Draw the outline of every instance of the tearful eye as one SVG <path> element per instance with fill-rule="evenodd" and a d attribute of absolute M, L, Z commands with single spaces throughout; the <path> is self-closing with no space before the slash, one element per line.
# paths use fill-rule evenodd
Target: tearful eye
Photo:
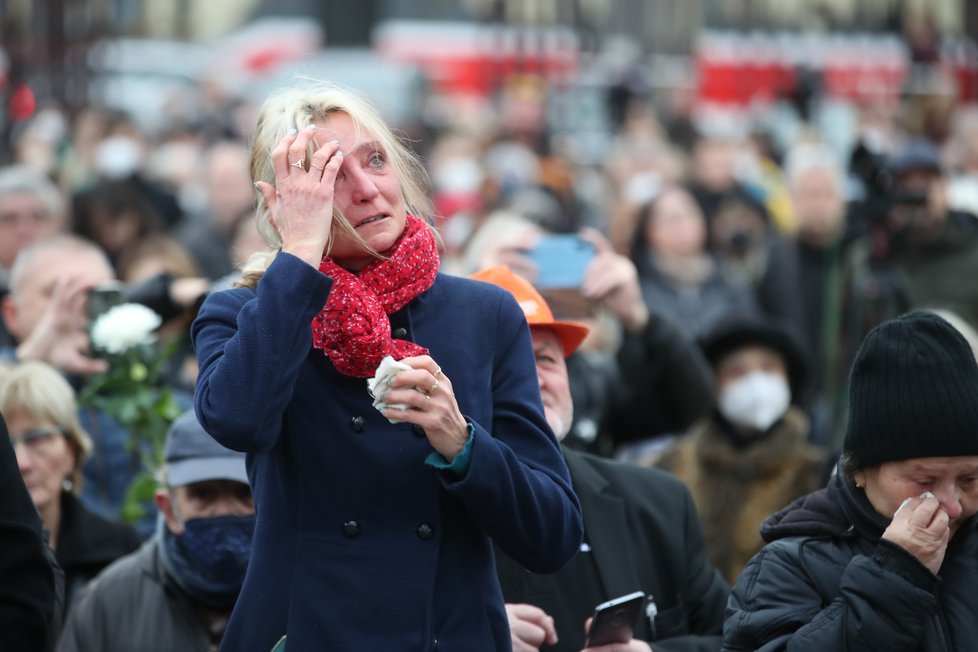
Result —
<path fill-rule="evenodd" d="M 378 168 L 383 167 L 385 160 L 384 155 L 380 152 L 373 152 L 369 158 L 368 163 L 371 167 Z"/>

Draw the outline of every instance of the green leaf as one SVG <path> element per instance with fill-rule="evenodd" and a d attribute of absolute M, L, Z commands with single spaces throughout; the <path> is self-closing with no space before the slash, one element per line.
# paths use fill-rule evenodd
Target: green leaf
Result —
<path fill-rule="evenodd" d="M 121 509 L 121 518 L 126 522 L 131 524 L 136 523 L 143 519 L 148 512 L 146 505 L 152 503 L 158 483 L 151 473 L 147 471 L 141 471 L 134 479 L 127 491 Z"/>

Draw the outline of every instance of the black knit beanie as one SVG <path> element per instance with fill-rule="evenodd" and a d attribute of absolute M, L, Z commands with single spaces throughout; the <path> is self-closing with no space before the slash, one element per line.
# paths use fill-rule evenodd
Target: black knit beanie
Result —
<path fill-rule="evenodd" d="M 850 376 L 848 425 L 843 448 L 850 458 L 854 469 L 874 467 L 884 462 L 929 457 L 978 456 L 978 366 L 973 352 L 962 335 L 945 320 L 931 312 L 915 311 L 877 326 L 866 337 L 857 352 Z"/>

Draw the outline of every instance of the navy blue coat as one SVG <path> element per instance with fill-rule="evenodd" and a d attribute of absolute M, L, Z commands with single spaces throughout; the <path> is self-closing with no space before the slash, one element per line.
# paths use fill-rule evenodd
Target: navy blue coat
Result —
<path fill-rule="evenodd" d="M 221 650 L 268 650 L 287 633 L 289 650 L 431 650 L 468 652 L 510 650 L 510 636 L 494 565 L 490 537 L 517 560 L 537 572 L 554 572 L 574 555 L 582 538 L 581 514 L 559 447 L 546 423 L 540 400 L 530 336 L 522 311 L 509 293 L 485 283 L 440 274 L 432 287 L 390 318 L 395 335 L 423 344 L 451 380 L 460 410 L 474 427 L 470 467 L 461 480 L 424 463 L 433 448 L 407 424 L 390 424 L 371 404 L 365 380 L 340 375 L 320 350 L 311 348 L 311 319 L 324 305 L 333 281 L 294 256 L 279 254 L 254 289 L 234 289 L 210 295 L 192 328 L 200 368 L 195 407 L 203 426 L 226 447 L 247 452 L 247 466 L 256 503 L 257 523 L 251 563 Z"/>

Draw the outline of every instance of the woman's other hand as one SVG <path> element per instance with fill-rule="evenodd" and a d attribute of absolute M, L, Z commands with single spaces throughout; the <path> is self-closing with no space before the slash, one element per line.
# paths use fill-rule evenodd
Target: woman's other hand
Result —
<path fill-rule="evenodd" d="M 392 378 L 390 391 L 384 401 L 390 405 L 407 405 L 406 409 L 389 408 L 384 413 L 385 417 L 410 423 L 421 427 L 433 448 L 450 462 L 461 452 L 469 437 L 468 426 L 457 405 L 450 380 L 430 356 L 425 355 L 405 358 L 400 361 L 410 366 L 411 370 L 400 371 Z"/>
<path fill-rule="evenodd" d="M 329 241 L 333 216 L 334 186 L 343 158 L 337 141 L 328 141 L 320 145 L 315 141 L 316 125 L 311 125 L 295 133 L 287 135 L 271 154 L 276 180 L 276 186 L 260 181 L 255 186 L 261 193 L 270 213 L 272 224 L 282 238 L 282 251 L 292 254 L 318 268 L 324 252 Z M 316 148 L 310 160 L 305 160 L 311 143 Z"/>
<path fill-rule="evenodd" d="M 936 497 L 928 492 L 918 497 L 908 498 L 895 513 L 892 521 L 881 537 L 898 545 L 908 551 L 933 573 L 937 574 L 942 564 L 950 537 L 949 516 Z"/>

